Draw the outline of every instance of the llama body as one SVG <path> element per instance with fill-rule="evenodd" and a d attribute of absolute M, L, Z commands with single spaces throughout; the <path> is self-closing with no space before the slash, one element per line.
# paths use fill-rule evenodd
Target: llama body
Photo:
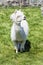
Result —
<path fill-rule="evenodd" d="M 12 14 L 10 18 L 11 20 L 12 18 L 13 24 L 11 28 L 11 39 L 14 43 L 14 47 L 16 51 L 16 53 L 18 53 L 18 49 L 20 49 L 20 51 L 23 51 L 24 49 L 24 45 L 26 41 L 28 35 L 28 31 L 29 29 L 28 28 L 28 24 L 26 20 L 25 21 L 25 16 L 24 15 L 21 11 L 17 11 L 15 16 L 15 13 Z"/>

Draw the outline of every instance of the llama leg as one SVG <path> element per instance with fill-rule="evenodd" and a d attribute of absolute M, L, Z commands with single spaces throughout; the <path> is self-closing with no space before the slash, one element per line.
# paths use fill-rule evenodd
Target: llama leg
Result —
<path fill-rule="evenodd" d="M 22 44 L 21 42 L 21 46 L 20 50 L 21 52 L 25 51 L 24 47 L 25 43 L 24 41 Z"/>
<path fill-rule="evenodd" d="M 16 42 L 14 42 L 14 48 L 16 51 L 17 54 L 18 52 L 18 43 Z"/>
<path fill-rule="evenodd" d="M 18 51 L 20 51 L 21 44 L 22 43 L 18 42 Z"/>

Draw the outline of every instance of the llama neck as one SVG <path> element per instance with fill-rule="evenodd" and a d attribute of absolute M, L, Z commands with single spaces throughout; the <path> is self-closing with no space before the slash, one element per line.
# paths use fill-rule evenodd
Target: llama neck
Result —
<path fill-rule="evenodd" d="M 16 27 L 17 26 L 21 26 L 21 23 L 19 23 L 15 22 Z"/>

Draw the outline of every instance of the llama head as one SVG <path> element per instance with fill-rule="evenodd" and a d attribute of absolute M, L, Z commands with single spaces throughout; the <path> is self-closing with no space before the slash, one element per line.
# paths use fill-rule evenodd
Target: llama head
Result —
<path fill-rule="evenodd" d="M 24 14 L 21 10 L 17 10 L 10 16 L 10 20 L 11 18 L 13 22 L 19 23 L 23 20 L 25 20 L 25 18 L 26 18 Z"/>

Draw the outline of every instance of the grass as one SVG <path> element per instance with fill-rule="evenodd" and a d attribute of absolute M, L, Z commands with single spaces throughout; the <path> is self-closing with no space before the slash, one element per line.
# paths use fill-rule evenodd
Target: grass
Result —
<path fill-rule="evenodd" d="M 22 8 L 22 10 L 26 16 L 29 26 L 30 31 L 28 37 L 28 39 L 31 43 L 31 48 L 29 52 L 20 53 L 16 54 L 13 47 L 13 43 L 11 42 L 10 35 L 10 31 L 12 24 L 11 19 L 10 21 L 10 16 L 12 12 L 15 12 L 13 11 L 17 8 L 13 7 L 15 8 L 11 7 L 7 7 L 7 8 L 0 7 L 0 65 L 43 65 L 43 16 L 41 16 L 41 13 L 40 8 L 36 7 L 28 7 Z M 19 9 L 18 7 L 17 9 Z"/>

